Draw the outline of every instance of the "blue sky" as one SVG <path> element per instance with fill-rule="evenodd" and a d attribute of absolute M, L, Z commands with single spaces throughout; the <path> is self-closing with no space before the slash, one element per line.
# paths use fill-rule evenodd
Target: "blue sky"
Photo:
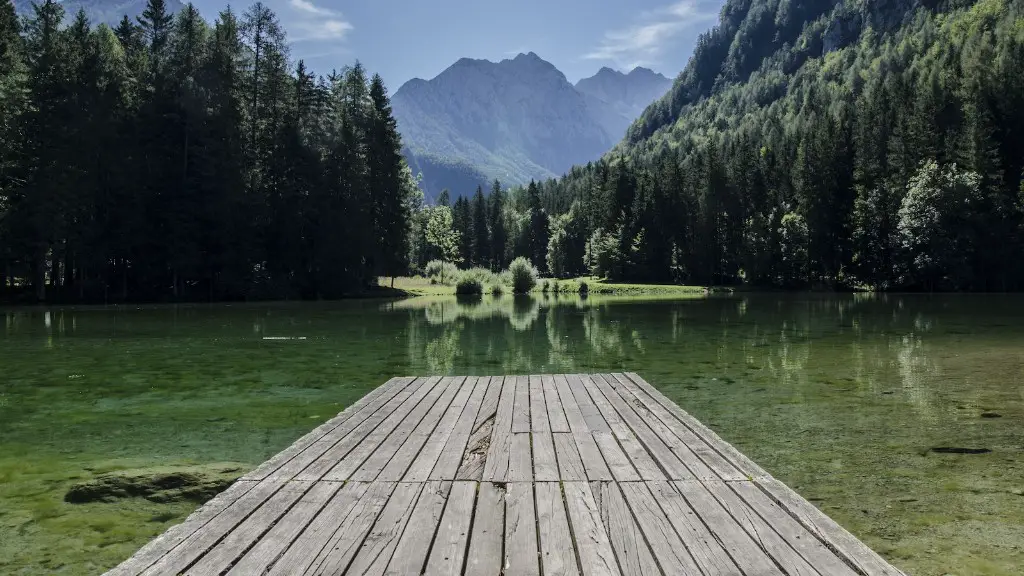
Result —
<path fill-rule="evenodd" d="M 647 66 L 672 78 L 682 69 L 691 54 L 697 35 L 715 25 L 722 0 L 263 0 L 276 13 L 291 39 L 292 59 L 304 58 L 317 73 L 325 73 L 359 59 L 371 72 L 380 72 L 392 92 L 411 77 L 432 78 L 463 56 L 498 61 L 530 50 L 556 65 L 573 83 L 605 66 L 626 71 L 638 65 Z M 212 0 L 195 0 L 203 15 L 212 21 L 225 4 Z M 247 2 L 234 4 L 235 11 L 243 11 Z"/>

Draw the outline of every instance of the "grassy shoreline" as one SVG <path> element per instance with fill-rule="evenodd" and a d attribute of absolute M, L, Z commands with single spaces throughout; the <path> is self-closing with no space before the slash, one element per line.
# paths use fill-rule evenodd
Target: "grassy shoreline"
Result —
<path fill-rule="evenodd" d="M 570 279 L 556 279 L 540 278 L 530 294 L 539 294 L 556 292 L 562 294 L 579 294 L 581 283 L 586 282 L 589 294 L 636 295 L 646 295 L 692 297 L 705 296 L 709 291 L 706 287 L 662 284 L 638 284 L 613 282 L 591 277 L 581 277 Z M 413 277 L 395 277 L 394 282 L 395 293 L 404 293 L 410 296 L 432 296 L 455 295 L 455 285 L 432 283 L 431 279 L 420 276 Z M 381 278 L 379 282 L 382 287 L 391 287 L 391 278 Z"/>

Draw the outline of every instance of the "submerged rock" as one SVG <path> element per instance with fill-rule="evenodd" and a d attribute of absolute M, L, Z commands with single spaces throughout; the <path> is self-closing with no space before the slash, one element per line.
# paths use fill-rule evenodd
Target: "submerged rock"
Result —
<path fill-rule="evenodd" d="M 224 490 L 242 475 L 247 467 L 237 463 L 215 463 L 202 465 L 166 466 L 124 470 L 102 474 L 92 479 L 74 484 L 65 495 L 64 500 L 70 503 L 112 502 L 125 498 L 142 498 L 159 503 L 186 501 L 205 502 Z"/>
<path fill-rule="evenodd" d="M 1002 418 L 1002 415 L 998 413 L 994 412 L 984 412 L 980 415 L 981 417 L 982 418 L 987 419 Z"/>
<path fill-rule="evenodd" d="M 975 448 L 953 447 L 934 447 L 929 450 L 934 453 L 947 454 L 986 454 L 991 452 L 991 450 L 986 448 Z"/>

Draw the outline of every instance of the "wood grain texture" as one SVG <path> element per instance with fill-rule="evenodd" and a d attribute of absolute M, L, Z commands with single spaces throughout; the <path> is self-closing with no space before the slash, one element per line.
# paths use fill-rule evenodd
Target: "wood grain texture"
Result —
<path fill-rule="evenodd" d="M 505 550 L 503 567 L 504 573 L 526 576 L 539 576 L 540 572 L 538 556 L 537 529 L 534 498 L 533 484 L 528 482 L 512 482 L 507 485 L 504 546 Z"/>
<path fill-rule="evenodd" d="M 453 483 L 441 521 L 427 562 L 425 574 L 429 576 L 459 576 L 462 572 L 469 539 L 469 530 L 472 518 L 477 491 L 477 482 L 458 481 Z"/>
<path fill-rule="evenodd" d="M 267 575 L 358 574 L 369 576 L 425 574 L 587 576 L 666 574 L 721 576 L 906 576 L 797 494 L 770 475 L 634 373 L 469 377 L 395 378 L 297 440 L 107 574 Z"/>
<path fill-rule="evenodd" d="M 561 487 L 558 482 L 538 482 L 535 486 L 537 517 L 537 526 L 540 537 L 540 557 L 544 576 L 578 576 L 579 574 L 573 540 L 563 499 Z"/>
<path fill-rule="evenodd" d="M 465 567 L 465 576 L 492 576 L 501 572 L 504 535 L 506 486 L 482 481 L 479 486 L 479 492 L 476 502 L 473 525 Z"/>

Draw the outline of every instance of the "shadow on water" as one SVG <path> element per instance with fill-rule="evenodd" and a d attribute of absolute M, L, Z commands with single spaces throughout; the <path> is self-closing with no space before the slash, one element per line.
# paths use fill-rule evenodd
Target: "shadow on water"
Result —
<path fill-rule="evenodd" d="M 37 574 L 97 572 L 112 565 L 189 512 L 194 504 L 161 505 L 138 500 L 75 505 L 62 501 L 69 486 L 102 471 L 174 464 L 259 463 L 395 374 L 455 374 L 476 375 L 630 370 L 637 372 L 910 574 L 1013 574 L 1024 561 L 1024 455 L 1024 296 L 961 296 L 740 294 L 681 300 L 593 295 L 584 300 L 575 295 L 436 297 L 391 301 L 95 308 L 1 308 L 0 378 L 0 572 Z"/>

